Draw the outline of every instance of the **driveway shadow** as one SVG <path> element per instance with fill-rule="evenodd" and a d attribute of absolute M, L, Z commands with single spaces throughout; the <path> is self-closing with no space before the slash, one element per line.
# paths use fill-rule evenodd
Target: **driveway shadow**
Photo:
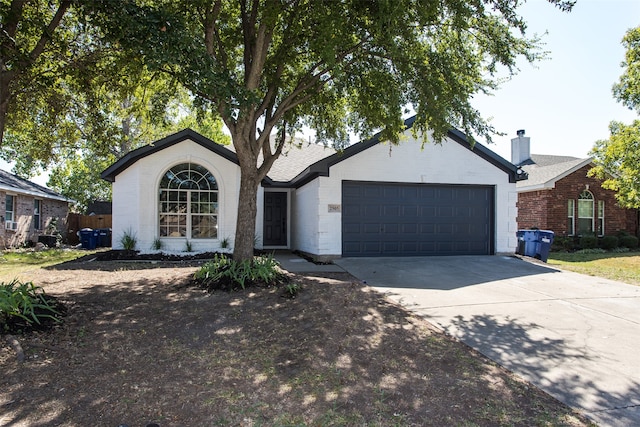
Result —
<path fill-rule="evenodd" d="M 367 258 L 343 258 L 334 262 L 354 276 L 370 285 L 388 288 L 400 288 L 450 290 L 490 282 L 526 276 L 555 273 L 559 271 L 543 265 L 525 261 L 517 257 L 511 256 L 459 256 L 455 257 L 417 257 L 395 258 L 389 257 Z"/>

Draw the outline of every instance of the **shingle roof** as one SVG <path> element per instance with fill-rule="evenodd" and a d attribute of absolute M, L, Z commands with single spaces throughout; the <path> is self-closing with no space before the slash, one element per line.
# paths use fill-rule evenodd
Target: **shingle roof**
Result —
<path fill-rule="evenodd" d="M 284 182 L 290 181 L 306 169 L 309 165 L 317 162 L 336 153 L 335 149 L 322 145 L 311 143 L 304 143 L 301 145 L 290 145 L 286 148 L 278 159 L 274 163 L 268 175 L 273 181 Z"/>
<path fill-rule="evenodd" d="M 69 199 L 62 195 L 52 190 L 5 171 L 0 169 L 0 189 L 5 190 L 14 191 L 18 193 L 27 194 L 32 196 L 65 201 L 69 201 Z"/>
<path fill-rule="evenodd" d="M 293 144 L 288 144 L 284 147 L 283 151 L 273 164 L 268 174 L 269 179 L 274 182 L 288 182 L 292 180 L 311 165 L 336 153 L 336 150 L 330 147 L 301 140 L 296 139 Z M 224 146 L 235 153 L 234 145 Z M 260 162 L 263 156 L 259 156 Z"/>
<path fill-rule="evenodd" d="M 528 174 L 528 180 L 518 181 L 516 186 L 518 190 L 546 188 L 551 188 L 555 182 L 582 167 L 591 163 L 592 158 L 579 158 L 568 156 L 540 155 L 532 154 L 531 159 L 521 163 L 520 167 Z"/>

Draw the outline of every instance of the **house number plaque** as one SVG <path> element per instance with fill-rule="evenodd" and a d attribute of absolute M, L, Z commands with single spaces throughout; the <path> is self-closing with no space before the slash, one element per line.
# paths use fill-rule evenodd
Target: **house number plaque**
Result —
<path fill-rule="evenodd" d="M 341 205 L 339 204 L 329 204 L 328 207 L 328 212 L 331 213 L 337 213 L 341 212 Z"/>

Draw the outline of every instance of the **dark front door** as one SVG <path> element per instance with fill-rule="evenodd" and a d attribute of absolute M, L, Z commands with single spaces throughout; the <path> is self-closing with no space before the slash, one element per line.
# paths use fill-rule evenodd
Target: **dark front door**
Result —
<path fill-rule="evenodd" d="M 287 246 L 287 193 L 281 192 L 264 192 L 264 239 L 263 244 L 266 246 Z"/>

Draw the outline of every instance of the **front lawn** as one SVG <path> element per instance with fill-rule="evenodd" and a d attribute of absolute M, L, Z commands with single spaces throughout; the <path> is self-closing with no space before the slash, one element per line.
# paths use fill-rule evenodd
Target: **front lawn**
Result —
<path fill-rule="evenodd" d="M 22 249 L 20 250 L 11 250 L 3 251 L 0 257 L 0 281 L 9 281 L 21 274 L 30 270 L 47 267 L 76 259 L 91 253 L 90 251 L 73 249 L 49 249 L 42 251 L 35 251 L 32 249 Z"/>
<path fill-rule="evenodd" d="M 551 252 L 547 263 L 552 266 L 556 266 L 566 270 L 575 272 L 624 282 L 635 285 L 640 285 L 640 253 L 636 252 L 624 253 L 604 253 L 596 254 Z"/>
<path fill-rule="evenodd" d="M 593 425 L 584 417 L 463 344 L 441 333 L 420 317 L 390 301 L 346 273 L 335 273 L 329 277 L 291 276 L 292 282 L 299 285 L 295 298 L 283 298 L 283 288 L 273 287 L 248 288 L 244 291 L 206 291 L 193 285 L 196 268 L 180 263 L 118 263 L 86 260 L 30 270 L 28 279 L 65 304 L 67 311 L 62 323 L 50 330 L 0 340 L 0 425 L 18 426 L 143 426 L 153 422 L 163 426 L 260 426 L 264 427 L 309 426 L 558 426 L 581 427 Z M 21 361 L 17 356 L 19 346 L 24 351 Z"/>

